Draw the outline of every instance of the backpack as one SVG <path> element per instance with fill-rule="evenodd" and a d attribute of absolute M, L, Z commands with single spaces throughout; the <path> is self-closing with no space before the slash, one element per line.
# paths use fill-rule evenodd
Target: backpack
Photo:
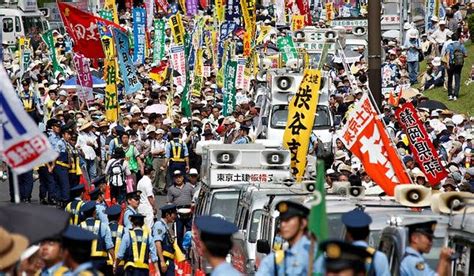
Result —
<path fill-rule="evenodd" d="M 108 171 L 109 183 L 110 185 L 117 186 L 119 187 L 124 185 L 125 183 L 125 173 L 123 169 L 123 164 L 124 160 L 115 160 L 111 165 Z"/>
<path fill-rule="evenodd" d="M 464 62 L 464 54 L 461 47 L 459 46 L 455 48 L 453 52 L 453 58 L 451 63 L 456 66 L 463 66 Z"/>

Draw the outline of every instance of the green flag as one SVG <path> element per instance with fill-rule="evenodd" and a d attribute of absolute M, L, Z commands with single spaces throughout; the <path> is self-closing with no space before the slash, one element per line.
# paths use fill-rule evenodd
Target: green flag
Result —
<path fill-rule="evenodd" d="M 55 76 L 57 76 L 57 73 L 63 73 L 64 75 L 63 69 L 59 64 L 57 60 L 55 44 L 52 32 L 52 30 L 49 30 L 42 35 L 42 38 L 47 46 L 51 54 L 50 57 L 52 61 L 53 68 Z"/>
<path fill-rule="evenodd" d="M 328 223 L 326 210 L 325 193 L 324 182 L 325 184 L 325 169 L 324 160 L 318 159 L 317 162 L 317 168 L 316 185 L 314 193 L 313 205 L 310 211 L 309 221 L 309 225 L 308 227 L 310 232 L 315 235 L 319 243 L 327 239 L 328 237 Z"/>
<path fill-rule="evenodd" d="M 235 84 L 237 69 L 237 65 L 238 65 L 237 61 L 228 60 L 225 66 L 224 81 L 223 110 L 223 116 L 229 116 L 234 112 L 236 104 L 236 96 L 235 98 L 236 88 Z"/>
<path fill-rule="evenodd" d="M 297 52 L 292 39 L 289 35 L 287 36 L 278 38 L 277 42 L 277 46 L 282 55 L 283 62 L 287 63 L 286 62 L 291 59 L 297 59 Z"/>
<path fill-rule="evenodd" d="M 191 117 L 192 115 L 190 105 L 190 95 L 189 91 L 190 91 L 189 79 L 189 75 L 190 74 L 186 73 L 186 79 L 185 84 L 181 97 L 181 107 L 184 117 Z"/>

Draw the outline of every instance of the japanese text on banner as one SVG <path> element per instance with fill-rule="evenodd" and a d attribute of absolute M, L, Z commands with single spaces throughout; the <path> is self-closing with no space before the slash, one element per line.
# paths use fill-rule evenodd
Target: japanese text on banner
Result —
<path fill-rule="evenodd" d="M 297 59 L 297 52 L 294 46 L 293 39 L 289 36 L 285 36 L 287 37 L 282 37 L 278 38 L 277 43 L 278 48 L 282 54 L 282 58 L 285 63 L 290 60 L 295 59 Z"/>
<path fill-rule="evenodd" d="M 145 60 L 145 55 L 146 37 L 145 30 L 146 20 L 146 16 L 145 9 L 141 8 L 133 8 L 133 18 L 134 48 L 134 53 L 133 62 L 143 64 Z"/>
<path fill-rule="evenodd" d="M 139 80 L 136 73 L 136 69 L 132 62 L 129 52 L 129 42 L 127 34 L 118 30 L 114 28 L 114 36 L 117 53 L 121 75 L 124 83 L 125 93 L 128 94 L 132 94 L 142 89 L 142 84 Z"/>
<path fill-rule="evenodd" d="M 406 103 L 396 110 L 395 114 L 400 125 L 407 136 L 410 148 L 416 161 L 432 186 L 438 185 L 447 175 L 447 171 L 443 168 L 436 150 L 433 145 L 425 128 L 422 122 L 418 116 L 415 108 L 412 103 Z"/>
<path fill-rule="evenodd" d="M 169 25 L 171 29 L 173 35 L 174 43 L 177 45 L 184 45 L 184 28 L 181 16 L 179 13 L 177 13 L 169 18 Z"/>
<path fill-rule="evenodd" d="M 93 85 L 92 76 L 89 65 L 89 59 L 85 58 L 82 54 L 75 53 L 73 59 L 75 67 L 77 71 L 77 85 L 78 83 L 77 93 L 78 97 L 83 101 L 88 101 L 94 99 L 93 94 Z"/>
<path fill-rule="evenodd" d="M 226 62 L 224 77 L 224 94 L 223 101 L 224 105 L 223 110 L 223 115 L 228 116 L 233 113 L 236 103 L 235 92 L 236 94 L 236 81 L 237 65 L 237 61 L 232 61 L 230 60 Z"/>
<path fill-rule="evenodd" d="M 171 64 L 174 72 L 173 75 L 173 82 L 178 86 L 184 87 L 185 85 L 186 71 L 186 63 L 184 46 L 175 46 L 171 47 Z"/>
<path fill-rule="evenodd" d="M 153 54 L 153 63 L 158 65 L 160 61 L 164 58 L 165 54 L 165 22 L 162 20 L 155 20 L 154 23 L 154 42 L 153 49 L 154 47 Z"/>
<path fill-rule="evenodd" d="M 317 105 L 319 98 L 319 91 L 321 83 L 321 74 L 319 70 L 311 69 L 304 69 L 304 76 L 297 92 L 290 101 L 288 108 L 288 115 L 287 122 L 283 138 L 283 146 L 291 152 L 291 172 L 298 182 L 301 181 L 305 171 L 307 160 L 306 158 L 309 146 L 310 136 L 313 128 Z"/>

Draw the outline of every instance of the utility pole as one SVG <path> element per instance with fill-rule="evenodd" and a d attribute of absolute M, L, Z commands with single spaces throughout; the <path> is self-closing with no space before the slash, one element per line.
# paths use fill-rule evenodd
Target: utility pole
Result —
<path fill-rule="evenodd" d="M 381 1 L 370 0 L 368 3 L 368 73 L 369 87 L 374 98 L 376 105 L 381 108 L 383 98 L 381 94 L 381 88 L 382 84 L 381 79 Z"/>

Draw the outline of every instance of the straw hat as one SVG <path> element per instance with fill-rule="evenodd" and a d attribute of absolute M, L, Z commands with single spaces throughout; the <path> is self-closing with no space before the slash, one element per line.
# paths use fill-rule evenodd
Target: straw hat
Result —
<path fill-rule="evenodd" d="M 27 238 L 21 235 L 15 234 L 11 234 L 4 229 L 5 228 L 0 227 L 0 270 L 4 269 L 13 265 L 17 261 L 19 260 L 22 253 L 28 246 L 28 242 Z"/>
<path fill-rule="evenodd" d="M 79 129 L 79 131 L 82 131 L 86 129 L 91 127 L 92 126 L 92 122 L 90 121 L 88 121 L 84 123 Z"/>

